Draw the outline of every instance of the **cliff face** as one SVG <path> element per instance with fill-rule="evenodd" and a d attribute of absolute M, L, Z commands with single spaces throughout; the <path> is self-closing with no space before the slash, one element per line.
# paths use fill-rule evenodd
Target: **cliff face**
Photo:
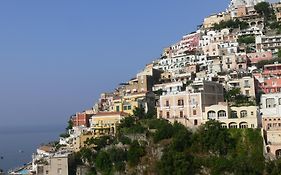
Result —
<path fill-rule="evenodd" d="M 241 130 L 237 129 L 229 130 L 221 127 L 220 122 L 211 121 L 203 125 L 193 132 L 188 129 L 179 123 L 171 124 L 164 120 L 152 119 L 139 119 L 133 124 L 127 125 L 126 121 L 122 121 L 118 130 L 118 134 L 114 137 L 102 137 L 91 141 L 88 148 L 84 148 L 76 154 L 77 164 L 85 162 L 91 173 L 112 174 L 207 174 L 263 174 L 265 170 L 265 163 L 263 155 L 263 144 L 260 130 L 248 129 Z M 91 148 L 90 147 L 94 142 L 95 146 Z"/>

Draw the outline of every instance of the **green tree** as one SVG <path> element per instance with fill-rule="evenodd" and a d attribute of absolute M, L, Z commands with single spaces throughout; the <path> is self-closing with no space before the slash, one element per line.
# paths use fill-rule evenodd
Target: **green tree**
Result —
<path fill-rule="evenodd" d="M 255 43 L 255 37 L 253 36 L 240 36 L 238 39 L 238 43 L 251 44 Z"/>
<path fill-rule="evenodd" d="M 141 119 L 145 118 L 145 109 L 142 107 L 136 107 L 133 111 L 133 115 L 139 119 Z"/>
<path fill-rule="evenodd" d="M 112 170 L 112 162 L 110 158 L 110 155 L 105 151 L 100 151 L 97 156 L 95 160 L 95 165 L 98 171 L 100 171 L 104 174 L 110 174 Z"/>
<path fill-rule="evenodd" d="M 68 127 L 67 125 L 66 130 L 72 129 L 73 127 L 73 122 L 71 118 L 70 118 L 68 122 Z"/>
<path fill-rule="evenodd" d="M 229 133 L 228 133 L 227 129 L 221 127 L 221 123 L 217 121 L 211 120 L 210 120 L 200 127 L 198 131 L 199 140 L 198 140 L 201 146 L 202 146 L 202 150 L 207 151 L 205 152 L 210 152 L 216 155 L 226 155 L 228 152 L 233 146 L 233 141 L 230 137 Z"/>
<path fill-rule="evenodd" d="M 127 156 L 128 155 L 127 159 L 128 157 L 128 162 L 130 166 L 136 166 L 138 163 L 141 157 L 145 155 L 145 151 L 144 147 L 143 147 L 138 143 L 139 142 L 135 140 L 135 141 L 132 142 L 128 151 L 128 152 Z"/>
<path fill-rule="evenodd" d="M 182 153 L 172 151 L 172 150 L 167 149 L 163 151 L 164 153 L 160 161 L 159 161 L 157 170 L 160 175 L 167 175 L 165 174 L 174 175 L 194 174 L 195 174 L 197 167 L 195 163 L 194 165 L 194 159 L 192 155 L 185 153 L 180 152 Z"/>
<path fill-rule="evenodd" d="M 155 143 L 159 142 L 160 140 L 167 139 L 172 137 L 174 132 L 173 131 L 173 125 L 166 121 L 162 121 L 164 122 L 159 122 L 157 127 L 156 125 L 156 129 L 157 129 L 153 136 L 153 139 Z"/>
<path fill-rule="evenodd" d="M 271 11 L 270 4 L 267 2 L 261 2 L 257 4 L 254 6 L 254 8 L 257 12 L 258 13 L 262 15 L 266 18 L 268 18 L 270 16 L 272 9 Z"/>

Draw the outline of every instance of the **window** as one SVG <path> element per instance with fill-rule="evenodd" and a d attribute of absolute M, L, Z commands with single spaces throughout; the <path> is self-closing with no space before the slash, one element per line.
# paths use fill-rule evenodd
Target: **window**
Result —
<path fill-rule="evenodd" d="M 58 167 L 57 172 L 59 175 L 62 174 L 62 170 L 63 169 L 59 168 Z"/>
<path fill-rule="evenodd" d="M 193 111 L 193 115 L 197 115 L 197 112 L 195 108 Z"/>
<path fill-rule="evenodd" d="M 167 99 L 166 104 L 166 106 L 169 107 L 169 101 Z"/>
<path fill-rule="evenodd" d="M 162 118 L 163 114 L 163 111 L 160 111 L 159 113 L 159 117 Z"/>
<path fill-rule="evenodd" d="M 245 90 L 246 95 L 249 96 L 250 94 L 249 90 Z"/>
<path fill-rule="evenodd" d="M 242 110 L 240 113 L 240 117 L 242 118 L 247 117 L 247 111 L 246 110 Z"/>
<path fill-rule="evenodd" d="M 179 100 L 178 101 L 178 106 L 183 106 L 184 105 L 184 101 L 185 100 L 181 99 Z"/>
<path fill-rule="evenodd" d="M 278 99 L 279 105 L 281 105 L 281 98 Z"/>
<path fill-rule="evenodd" d="M 196 118 L 194 121 L 194 124 L 195 126 L 198 125 L 198 122 Z"/>
<path fill-rule="evenodd" d="M 225 117 L 226 117 L 226 111 L 222 110 L 220 111 L 218 111 L 218 118 Z"/>
<path fill-rule="evenodd" d="M 180 111 L 180 118 L 183 118 L 183 111 Z"/>
<path fill-rule="evenodd" d="M 116 106 L 116 111 L 119 112 L 120 110 L 120 106 Z"/>
<path fill-rule="evenodd" d="M 266 100 L 266 108 L 271 108 L 275 107 L 274 100 L 274 98 L 269 98 L 267 99 Z"/>
<path fill-rule="evenodd" d="M 207 113 L 208 119 L 215 119 L 216 118 L 216 114 L 215 111 L 210 111 Z"/>
<path fill-rule="evenodd" d="M 169 118 L 170 117 L 170 113 L 168 112 L 166 112 L 166 117 Z"/>
<path fill-rule="evenodd" d="M 127 106 L 123 106 L 123 109 L 126 110 L 127 110 Z"/>
<path fill-rule="evenodd" d="M 131 105 L 128 105 L 128 110 L 131 110 Z"/>
<path fill-rule="evenodd" d="M 238 118 L 237 113 L 237 111 L 231 111 L 231 117 L 229 118 Z"/>

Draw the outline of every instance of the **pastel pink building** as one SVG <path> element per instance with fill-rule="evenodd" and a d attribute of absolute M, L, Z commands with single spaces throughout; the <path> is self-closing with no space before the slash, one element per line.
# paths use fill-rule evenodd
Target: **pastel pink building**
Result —
<path fill-rule="evenodd" d="M 262 74 L 265 76 L 271 76 L 273 75 L 277 76 L 281 75 L 281 64 L 269 64 L 271 65 L 266 65 L 265 64 L 264 69 Z"/>
<path fill-rule="evenodd" d="M 267 60 L 271 60 L 272 58 L 272 52 L 270 51 L 266 51 L 268 52 L 259 52 L 251 53 L 247 53 L 247 56 L 251 63 L 254 64 L 260 61 Z"/>
<path fill-rule="evenodd" d="M 264 83 L 262 85 L 262 90 L 266 93 L 272 93 L 281 92 L 281 76 L 280 78 L 278 77 L 271 77 L 269 78 L 265 78 Z"/>

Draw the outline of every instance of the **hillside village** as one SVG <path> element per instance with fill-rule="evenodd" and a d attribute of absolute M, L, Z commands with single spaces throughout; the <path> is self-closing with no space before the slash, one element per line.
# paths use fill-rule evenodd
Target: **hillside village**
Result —
<path fill-rule="evenodd" d="M 42 175 L 69 174 L 74 171 L 78 174 L 94 173 L 109 174 L 149 174 L 165 174 L 165 171 L 161 172 L 150 169 L 154 162 L 160 161 L 157 165 L 165 169 L 165 164 L 161 164 L 162 158 L 169 159 L 169 151 L 165 152 L 165 146 L 174 143 L 179 130 L 184 134 L 198 137 L 198 143 L 195 138 L 185 144 L 185 137 L 178 139 L 187 150 L 196 152 L 191 157 L 207 156 L 193 150 L 200 149 L 200 140 L 199 133 L 204 133 L 204 127 L 219 130 L 218 135 L 213 135 L 219 143 L 220 133 L 227 134 L 222 137 L 227 138 L 223 144 L 229 144 L 227 139 L 242 140 L 254 135 L 256 139 L 250 139 L 244 153 L 256 149 L 263 156 L 250 159 L 273 164 L 281 158 L 281 3 L 274 3 L 270 4 L 261 0 L 232 0 L 226 11 L 211 15 L 205 18 L 202 24 L 194 32 L 186 34 L 177 42 L 165 48 L 159 58 L 146 65 L 144 69 L 131 79 L 117 86 L 113 92 L 102 93 L 92 109 L 88 109 L 71 116 L 67 132 L 61 135 L 58 143 L 45 145 L 37 149 L 37 153 L 33 155 L 33 163 L 10 174 L 38 174 Z M 127 150 L 135 153 L 136 160 L 129 156 L 121 160 L 120 166 L 112 160 L 112 169 L 108 169 L 94 160 L 90 160 L 89 150 L 98 155 L 94 159 L 100 158 L 109 166 L 110 162 L 101 158 L 98 151 L 116 149 L 110 153 Z M 188 160 L 188 171 L 177 174 L 223 174 L 240 174 L 234 170 L 215 170 L 202 163 L 198 168 Z M 223 161 L 230 161 L 234 156 L 225 149 L 208 147 L 207 153 L 225 157 Z M 249 167 L 244 174 L 274 174 L 274 166 L 252 172 Z M 232 143 L 238 148 L 239 142 Z M 96 167 L 95 171 L 91 172 L 91 167 Z M 81 166 L 74 166 L 74 161 Z M 149 163 L 143 164 L 145 158 Z M 205 147 L 202 140 L 202 151 Z M 113 169 L 120 170 L 113 173 Z M 153 137 L 153 141 L 147 139 Z M 123 164 L 129 161 L 129 165 Z M 189 148 L 188 144 L 194 145 Z M 109 153 L 103 152 L 104 156 Z M 112 148 L 114 144 L 117 148 Z M 269 167 L 264 165 L 259 167 Z"/>

